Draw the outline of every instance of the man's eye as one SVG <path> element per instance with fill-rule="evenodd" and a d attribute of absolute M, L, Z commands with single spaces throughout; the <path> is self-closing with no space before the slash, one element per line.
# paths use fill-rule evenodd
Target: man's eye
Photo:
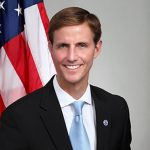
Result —
<path fill-rule="evenodd" d="M 59 43 L 58 48 L 66 48 L 67 46 L 67 44 L 60 44 Z"/>
<path fill-rule="evenodd" d="M 79 43 L 78 46 L 82 48 L 87 47 L 87 44 L 85 43 Z"/>

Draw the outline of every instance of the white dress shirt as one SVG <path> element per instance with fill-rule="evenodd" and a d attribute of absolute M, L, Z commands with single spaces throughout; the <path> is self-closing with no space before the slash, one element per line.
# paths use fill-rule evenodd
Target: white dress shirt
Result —
<path fill-rule="evenodd" d="M 96 150 L 96 132 L 95 115 L 95 110 L 94 105 L 92 101 L 90 87 L 88 84 L 88 86 L 85 93 L 83 95 L 78 101 L 85 101 L 85 103 L 82 110 L 83 121 L 85 128 L 86 129 L 90 144 L 91 150 Z M 60 104 L 64 118 L 66 125 L 68 133 L 68 135 L 71 127 L 71 126 L 74 114 L 73 108 L 72 108 L 70 104 L 71 104 L 77 100 L 75 99 L 61 88 L 59 85 L 57 81 L 56 77 L 55 75 L 53 82 L 54 88 Z"/>

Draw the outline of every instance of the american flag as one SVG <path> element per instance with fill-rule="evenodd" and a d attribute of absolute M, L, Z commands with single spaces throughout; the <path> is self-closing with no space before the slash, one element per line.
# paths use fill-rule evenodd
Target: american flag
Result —
<path fill-rule="evenodd" d="M 21 97 L 45 85 L 55 72 L 55 70 L 50 53 L 48 46 L 47 34 L 49 21 L 46 12 L 43 1 L 41 0 L 0 0 L 0 115 L 3 110 L 15 101 Z"/>

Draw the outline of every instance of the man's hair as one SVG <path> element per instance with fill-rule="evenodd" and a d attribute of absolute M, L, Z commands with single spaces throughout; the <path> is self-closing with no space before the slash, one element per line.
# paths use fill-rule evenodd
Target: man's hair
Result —
<path fill-rule="evenodd" d="M 60 11 L 53 16 L 50 22 L 49 30 L 48 35 L 50 41 L 53 45 L 53 41 L 54 31 L 55 31 L 63 27 L 70 26 L 79 25 L 84 23 L 88 23 L 87 24 L 93 33 L 94 35 L 94 40 L 93 38 L 95 45 L 100 40 L 102 32 L 101 29 L 101 25 L 99 20 L 97 16 L 93 14 L 92 14 L 86 10 L 78 7 L 68 7 L 70 8 L 66 8 Z"/>

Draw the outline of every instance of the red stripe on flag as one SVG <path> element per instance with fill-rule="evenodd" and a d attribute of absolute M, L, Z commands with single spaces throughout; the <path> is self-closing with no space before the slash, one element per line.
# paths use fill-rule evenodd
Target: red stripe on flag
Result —
<path fill-rule="evenodd" d="M 43 25 L 45 29 L 46 35 L 47 35 L 49 28 L 49 19 L 46 12 L 44 5 L 44 3 L 42 2 L 40 3 L 38 3 L 38 7 L 39 11 L 42 21 Z"/>
<path fill-rule="evenodd" d="M 4 110 L 5 108 L 1 95 L 0 96 L 0 117 L 1 115 L 1 114 Z"/>
<path fill-rule="evenodd" d="M 4 45 L 4 48 L 9 59 L 21 80 L 27 93 L 29 93 L 35 90 L 36 89 L 40 88 L 42 85 L 37 69 L 33 59 L 32 55 L 30 51 L 30 49 L 28 45 L 23 38 L 21 34 L 20 34 L 8 42 Z"/>

